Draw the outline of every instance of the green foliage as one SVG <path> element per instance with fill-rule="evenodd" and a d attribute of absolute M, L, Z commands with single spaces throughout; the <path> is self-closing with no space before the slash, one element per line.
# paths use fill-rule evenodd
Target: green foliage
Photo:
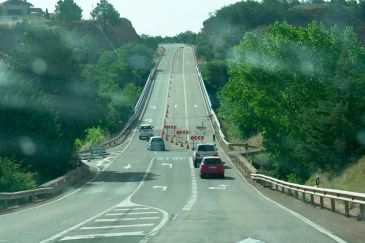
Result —
<path fill-rule="evenodd" d="M 29 172 L 25 172 L 21 170 L 20 165 L 14 161 L 7 158 L 0 158 L 0 192 L 14 192 L 19 191 L 30 190 L 36 188 L 36 184 L 33 178 L 33 174 Z"/>
<path fill-rule="evenodd" d="M 236 124 L 242 132 L 244 137 L 251 136 L 259 131 L 263 133 L 265 146 L 270 152 L 275 160 L 274 169 L 276 176 L 294 181 L 300 181 L 307 177 L 318 168 L 336 170 L 352 162 L 364 152 L 364 144 L 358 141 L 359 134 L 364 128 L 364 124 L 361 118 L 365 109 L 364 94 L 365 90 L 364 74 L 365 54 L 356 35 L 351 28 L 342 31 L 335 27 L 329 29 L 314 22 L 306 28 L 292 26 L 278 23 L 268 28 L 266 32 L 247 32 L 236 50 L 236 61 L 231 64 L 229 72 L 230 80 L 220 94 L 221 107 L 219 109 L 220 116 L 230 123 Z"/>
<path fill-rule="evenodd" d="M 70 24 L 70 22 L 75 21 L 80 21 L 82 16 L 82 9 L 72 0 L 58 0 L 58 1 L 55 7 L 55 15 L 56 19 L 60 21 L 62 23 Z"/>
<path fill-rule="evenodd" d="M 120 23 L 120 16 L 119 12 L 115 9 L 113 5 L 106 0 L 100 0 L 96 7 L 92 10 L 91 15 L 93 19 L 102 22 L 104 27 L 105 27 L 108 22 L 111 25 L 115 25 Z"/>

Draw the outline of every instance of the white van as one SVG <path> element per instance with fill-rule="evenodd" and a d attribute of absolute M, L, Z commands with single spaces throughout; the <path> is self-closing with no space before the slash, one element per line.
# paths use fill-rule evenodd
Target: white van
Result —
<path fill-rule="evenodd" d="M 142 124 L 141 126 L 140 124 L 139 133 L 139 139 L 145 138 L 149 139 L 150 137 L 154 136 L 153 127 L 152 125 L 148 124 Z"/>

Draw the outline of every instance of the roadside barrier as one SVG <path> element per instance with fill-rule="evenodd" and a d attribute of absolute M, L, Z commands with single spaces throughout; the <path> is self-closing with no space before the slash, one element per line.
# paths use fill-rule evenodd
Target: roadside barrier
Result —
<path fill-rule="evenodd" d="M 83 165 L 63 176 L 42 185 L 37 189 L 33 190 L 22 191 L 11 193 L 0 193 L 0 209 L 6 209 L 9 207 L 17 205 L 24 205 L 30 203 L 39 199 L 53 196 L 63 191 L 67 186 L 71 186 L 81 178 L 87 176 L 89 173 L 89 166 Z"/>

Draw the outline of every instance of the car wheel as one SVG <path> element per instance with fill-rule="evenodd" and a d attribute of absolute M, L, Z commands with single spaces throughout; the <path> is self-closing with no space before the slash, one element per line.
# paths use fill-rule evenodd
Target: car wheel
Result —
<path fill-rule="evenodd" d="M 197 162 L 194 162 L 194 167 L 197 168 L 198 168 Z"/>
<path fill-rule="evenodd" d="M 223 174 L 220 175 L 221 178 L 225 178 L 225 175 Z"/>
<path fill-rule="evenodd" d="M 200 173 L 200 178 L 203 179 L 205 178 L 205 175 L 201 174 Z"/>

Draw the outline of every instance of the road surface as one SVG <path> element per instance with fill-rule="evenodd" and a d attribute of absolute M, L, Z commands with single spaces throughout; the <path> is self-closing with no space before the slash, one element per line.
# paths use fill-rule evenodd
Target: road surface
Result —
<path fill-rule="evenodd" d="M 174 125 L 178 130 L 189 130 L 190 136 L 181 135 L 171 143 L 171 135 L 168 139 L 166 152 L 155 152 L 146 150 L 146 141 L 138 139 L 138 131 L 134 130 L 129 140 L 124 144 L 112 150 L 110 156 L 90 163 L 101 171 L 99 175 L 81 188 L 72 189 L 56 199 L 31 208 L 0 216 L 0 242 L 112 242 L 218 242 L 256 242 L 248 239 L 255 239 L 261 242 L 341 242 L 341 239 L 304 218 L 264 197 L 240 176 L 224 153 L 219 151 L 226 164 L 226 178 L 200 179 L 198 172 L 192 165 L 191 135 L 204 136 L 204 142 L 213 142 L 213 131 L 204 102 L 196 71 L 196 64 L 192 47 L 183 45 L 165 45 L 166 52 L 158 68 L 158 72 L 149 101 L 142 119 L 142 123 L 151 123 L 155 128 L 155 135 L 161 134 L 163 125 Z"/>

